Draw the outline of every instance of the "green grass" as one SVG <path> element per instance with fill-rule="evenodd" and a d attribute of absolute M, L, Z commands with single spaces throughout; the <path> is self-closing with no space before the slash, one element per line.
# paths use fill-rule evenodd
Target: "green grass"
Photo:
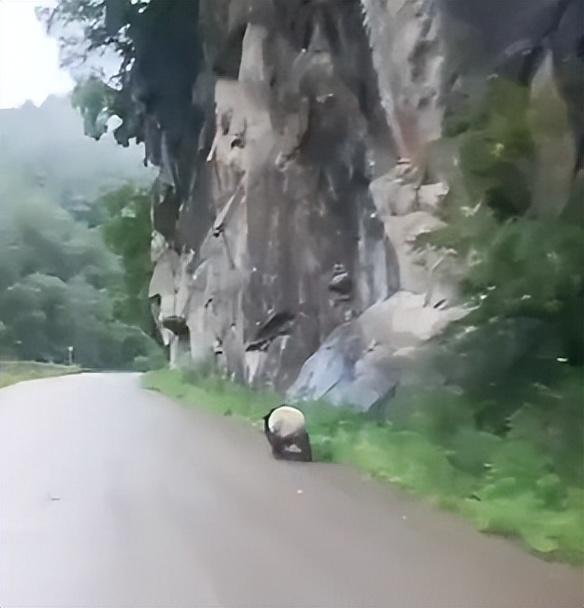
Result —
<path fill-rule="evenodd" d="M 78 373 L 81 369 L 73 367 L 33 362 L 20 361 L 16 362 L 8 362 L 0 361 L 0 388 L 4 387 L 24 381 L 29 380 L 60 376 Z"/>
<path fill-rule="evenodd" d="M 398 486 L 423 497 L 431 503 L 462 515 L 474 523 L 482 531 L 518 538 L 529 550 L 543 557 L 580 564 L 584 563 L 584 490 L 579 480 L 559 475 L 548 454 L 518 432 L 504 438 L 474 428 L 463 415 L 462 422 L 451 419 L 453 412 L 464 406 L 459 397 L 433 394 L 407 398 L 416 413 L 405 423 L 380 423 L 347 409 L 333 408 L 322 403 L 303 404 L 316 460 L 348 464 L 374 477 Z M 144 385 L 189 405 L 203 407 L 220 415 L 234 415 L 257 425 L 268 409 L 282 402 L 276 393 L 260 392 L 202 373 L 161 370 L 144 375 Z M 431 400 L 434 413 L 429 417 L 423 406 Z M 575 458 L 581 456 L 576 449 Z"/>

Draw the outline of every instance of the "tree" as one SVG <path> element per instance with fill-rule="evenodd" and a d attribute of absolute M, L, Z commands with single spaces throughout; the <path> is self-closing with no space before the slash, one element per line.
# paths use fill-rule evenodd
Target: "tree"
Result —
<path fill-rule="evenodd" d="M 74 96 L 74 102 L 83 115 L 87 134 L 98 139 L 105 133 L 108 117 L 116 116 L 122 122 L 114 131 L 115 139 L 126 147 L 130 140 L 143 141 L 145 116 L 154 117 L 166 135 L 169 146 L 173 149 L 182 144 L 189 124 L 196 133 L 203 123 L 203 115 L 192 105 L 192 89 L 201 68 L 202 60 L 198 28 L 199 0 L 59 0 L 55 8 L 41 10 L 39 14 L 50 33 L 59 37 L 64 64 L 74 71 L 83 65 L 85 76 L 80 78 Z M 109 56 L 118 66 L 115 74 L 106 74 L 101 58 L 104 54 Z"/>
<path fill-rule="evenodd" d="M 158 357 L 158 346 L 144 331 L 117 317 L 113 295 L 117 294 L 123 275 L 118 259 L 106 249 L 97 229 L 90 229 L 76 222 L 64 211 L 47 202 L 28 202 L 3 208 L 3 222 L 0 234 L 0 250 L 11 251 L 0 266 L 0 282 L 5 287 L 0 294 L 0 320 L 2 327 L 0 334 L 0 351 L 18 358 L 62 362 L 67 361 L 67 348 L 73 345 L 77 362 L 85 366 L 114 368 L 131 366 L 135 357 Z"/>
<path fill-rule="evenodd" d="M 138 319 L 146 327 L 146 299 L 141 314 L 128 314 L 129 305 L 119 306 L 128 300 L 122 259 L 105 245 L 101 223 L 109 216 L 108 205 L 100 199 L 94 200 L 103 187 L 119 186 L 124 175 L 131 177 L 138 163 L 124 161 L 116 167 L 117 160 L 110 161 L 107 144 L 91 142 L 83 136 L 79 119 L 64 101 L 54 100 L 40 108 L 24 108 L 0 113 L 0 136 L 6 152 L 0 159 L 0 356 L 66 363 L 69 345 L 74 347 L 75 359 L 81 365 L 94 368 L 133 368 L 136 357 L 141 365 L 162 364 L 162 353 L 153 339 L 142 329 L 133 325 Z M 149 271 L 147 244 L 143 244 L 141 282 L 145 281 Z M 140 218 L 145 222 L 142 237 L 149 241 L 148 207 L 144 193 L 144 208 Z M 142 287 L 138 287 L 131 302 L 137 308 Z M 15 126 L 21 125 L 29 138 L 24 141 Z M 124 153 L 120 148 L 112 144 L 114 151 Z M 35 179 L 38 173 L 44 174 L 43 179 Z M 103 152 L 95 150 L 98 145 L 104 147 Z"/>
<path fill-rule="evenodd" d="M 137 325 L 150 334 L 157 335 L 149 306 L 148 297 L 148 290 L 151 273 L 151 265 L 149 253 L 152 231 L 150 209 L 150 200 L 148 191 L 136 188 L 132 185 L 127 185 L 102 197 L 99 203 L 106 211 L 107 217 L 101 229 L 107 246 L 120 258 L 123 268 L 123 281 L 116 293 L 115 302 L 116 316 L 123 321 Z"/>

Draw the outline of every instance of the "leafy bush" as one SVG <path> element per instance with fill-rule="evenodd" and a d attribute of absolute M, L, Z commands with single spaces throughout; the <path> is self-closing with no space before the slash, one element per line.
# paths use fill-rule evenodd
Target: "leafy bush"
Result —
<path fill-rule="evenodd" d="M 449 250 L 465 273 L 460 287 L 471 312 L 436 340 L 434 364 L 447 384 L 443 391 L 402 390 L 392 404 L 391 420 L 395 431 L 414 431 L 445 452 L 449 464 L 471 479 L 472 492 L 458 499 L 456 508 L 472 519 L 482 530 L 518 536 L 536 552 L 582 561 L 584 546 L 584 242 L 582 181 L 576 181 L 570 200 L 551 205 L 545 218 L 532 207 L 534 172 L 533 124 L 528 122 L 529 89 L 495 77 L 482 108 L 466 108 L 465 121 L 448 120 L 447 135 L 458 138 L 450 143 L 459 146 L 460 174 L 452 177 L 453 191 L 442 211 L 443 227 L 419 238 L 420 245 Z M 547 116 L 543 128 L 556 136 L 558 116 Z"/>

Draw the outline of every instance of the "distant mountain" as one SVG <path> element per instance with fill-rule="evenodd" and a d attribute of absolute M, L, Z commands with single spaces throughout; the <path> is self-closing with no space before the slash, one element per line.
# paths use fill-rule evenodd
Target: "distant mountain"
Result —
<path fill-rule="evenodd" d="M 0 110 L 0 194 L 7 194 L 7 188 L 17 192 L 34 190 L 59 203 L 80 218 L 89 212 L 92 202 L 100 193 L 117 187 L 129 181 L 139 185 L 152 181 L 153 173 L 143 165 L 143 152 L 140 147 L 135 146 L 125 149 L 116 144 L 111 136 L 105 136 L 98 143 L 84 135 L 82 117 L 71 106 L 68 98 L 54 97 L 49 98 L 38 108 L 30 102 L 17 109 Z"/>

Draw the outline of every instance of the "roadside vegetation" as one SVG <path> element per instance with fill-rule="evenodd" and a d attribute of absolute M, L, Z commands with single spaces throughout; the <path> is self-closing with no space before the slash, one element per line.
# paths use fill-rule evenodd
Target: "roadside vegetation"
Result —
<path fill-rule="evenodd" d="M 0 388 L 1 388 L 24 381 L 75 374 L 81 371 L 79 367 L 21 361 L 13 362 L 0 361 Z"/>
<path fill-rule="evenodd" d="M 434 391 L 430 393 L 402 394 L 393 402 L 394 419 L 382 423 L 373 421 L 348 409 L 334 408 L 322 403 L 306 403 L 301 406 L 305 413 L 316 460 L 349 464 L 370 475 L 422 496 L 434 504 L 461 514 L 470 520 L 482 531 L 519 538 L 524 545 L 540 556 L 584 564 L 584 496 L 581 461 L 571 444 L 557 435 L 560 429 L 546 426 L 549 409 L 541 402 L 534 402 L 533 409 L 519 414 L 505 437 L 479 429 L 470 415 L 461 420 L 461 412 L 471 412 L 475 406 L 456 393 Z M 233 415 L 257 425 L 268 410 L 281 402 L 281 397 L 273 393 L 255 391 L 203 372 L 162 370 L 145 374 L 144 385 L 191 406 L 199 406 L 221 415 Z M 577 405 L 581 384 L 576 379 L 567 379 L 565 398 Z M 581 427 L 564 429 L 573 436 L 581 434 Z M 548 435 L 558 437 L 550 444 Z"/>

